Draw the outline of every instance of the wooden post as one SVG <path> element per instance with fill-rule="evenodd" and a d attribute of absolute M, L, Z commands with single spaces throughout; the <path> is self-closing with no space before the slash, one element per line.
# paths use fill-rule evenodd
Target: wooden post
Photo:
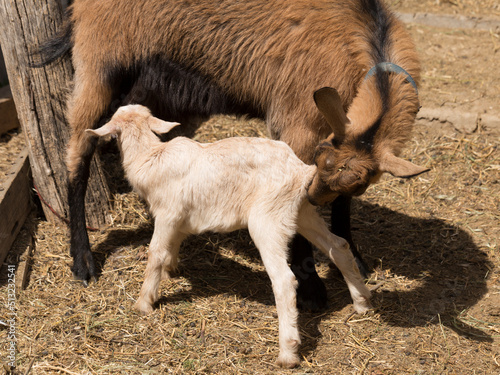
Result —
<path fill-rule="evenodd" d="M 21 125 L 27 140 L 30 161 L 34 183 L 43 198 L 53 210 L 68 218 L 67 197 L 67 174 L 64 161 L 66 145 L 70 132 L 65 120 L 65 101 L 68 88 L 73 72 L 69 57 L 63 58 L 43 68 L 31 68 L 32 58 L 40 44 L 56 34 L 63 22 L 63 13 L 60 1 L 54 0 L 0 0 L 0 44 L 3 52 L 11 89 Z M 98 227 L 106 222 L 106 215 L 110 207 L 109 192 L 106 181 L 96 156 L 91 164 L 91 172 L 86 199 L 87 225 Z M 49 221 L 56 221 L 55 216 L 47 206 L 43 205 L 45 215 Z"/>

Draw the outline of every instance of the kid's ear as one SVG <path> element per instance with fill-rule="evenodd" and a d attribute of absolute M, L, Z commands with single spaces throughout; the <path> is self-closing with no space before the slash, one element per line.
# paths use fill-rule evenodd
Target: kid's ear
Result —
<path fill-rule="evenodd" d="M 151 130 L 158 134 L 165 134 L 169 132 L 175 127 L 179 125 L 180 125 L 180 123 L 174 122 L 169 122 L 161 120 L 155 117 L 151 116 L 149 120 L 149 123 Z"/>
<path fill-rule="evenodd" d="M 91 136 L 96 137 L 114 138 L 115 137 L 121 132 L 121 130 L 120 126 L 116 125 L 114 121 L 110 121 L 101 127 L 97 129 L 88 129 L 84 131 Z"/>

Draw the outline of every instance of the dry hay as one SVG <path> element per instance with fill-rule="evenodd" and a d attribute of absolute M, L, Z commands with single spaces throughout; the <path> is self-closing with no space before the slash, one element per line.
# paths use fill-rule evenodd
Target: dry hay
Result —
<path fill-rule="evenodd" d="M 349 295 L 344 283 L 323 257 L 318 256 L 318 268 L 327 285 L 330 305 L 326 311 L 318 314 L 302 312 L 300 316 L 302 368 L 295 370 L 280 370 L 274 364 L 278 351 L 278 326 L 271 285 L 247 231 L 224 235 L 210 234 L 188 238 L 181 248 L 180 275 L 162 284 L 162 296 L 153 314 L 144 318 L 131 309 L 142 284 L 148 242 L 152 234 L 152 225 L 147 211 L 133 192 L 116 193 L 112 226 L 102 231 L 89 233 L 100 271 L 99 281 L 86 288 L 71 279 L 71 260 L 67 250 L 68 234 L 64 225 L 56 226 L 34 219 L 32 231 L 36 234 L 36 249 L 28 288 L 18 295 L 18 366 L 23 372 L 31 365 L 30 374 L 189 373 L 333 373 L 397 374 L 414 373 L 470 373 L 466 369 L 475 368 L 477 373 L 491 374 L 498 370 L 498 342 L 500 335 L 498 248 L 500 158 L 496 136 L 487 134 L 462 135 L 451 131 L 436 133 L 430 126 L 421 124 L 407 152 L 415 162 L 433 168 L 429 174 L 407 181 L 387 177 L 355 202 L 353 219 L 355 240 L 368 261 L 375 269 L 369 282 L 374 288 L 375 313 L 367 316 L 354 316 Z M 239 122 L 231 118 L 222 117 L 209 121 L 199 132 L 197 138 L 203 141 L 243 134 L 259 135 L 265 132 L 261 121 Z M 0 337 L 3 342 L 7 334 L 2 330 Z M 7 262 L 16 263 L 12 253 Z"/>
<path fill-rule="evenodd" d="M 15 248 L 21 249 L 30 232 L 34 234 L 36 247 L 28 287 L 17 295 L 18 374 L 152 374 L 163 373 L 272 374 L 276 373 L 355 374 L 500 374 L 500 289 L 499 284 L 500 166 L 499 133 L 480 128 L 473 134 L 461 134 L 448 125 L 419 123 L 404 156 L 433 169 L 429 173 L 407 181 L 387 176 L 353 203 L 353 234 L 362 254 L 374 269 L 369 282 L 374 291 L 375 313 L 365 316 L 354 315 L 346 285 L 322 256 L 318 255 L 318 269 L 328 288 L 329 308 L 321 313 L 300 312 L 302 364 L 296 370 L 279 370 L 274 363 L 278 353 L 278 326 L 271 285 L 247 231 L 224 235 L 209 234 L 191 237 L 182 244 L 179 275 L 161 285 L 162 296 L 154 313 L 144 318 L 132 310 L 143 279 L 147 247 L 152 234 L 152 226 L 149 215 L 136 195 L 127 191 L 126 185 L 115 185 L 113 223 L 110 227 L 90 235 L 100 274 L 98 281 L 87 288 L 72 280 L 68 250 L 68 233 L 64 224 L 52 225 L 33 216 Z M 229 136 L 264 136 L 266 132 L 261 121 L 239 121 L 229 117 L 219 117 L 204 124 L 195 138 L 201 141 L 212 141 Z M 444 102 L 431 88 L 440 86 L 423 77 L 423 103 Z M 0 321 L 5 321 L 6 283 L 0 279 Z M 0 324 L 0 346 L 7 346 L 7 330 Z M 431 7 L 436 1 L 404 2 L 398 3 Z M 9 255 L 6 264 L 18 264 L 15 250 Z M 106 154 L 106 162 L 113 162 L 113 154 Z M 483 9 L 494 11 L 485 0 Z M 475 7 L 468 10 L 464 14 L 474 14 Z M 0 277 L 6 275 L 4 264 Z"/>
<path fill-rule="evenodd" d="M 24 149 L 25 145 L 25 139 L 23 135 L 19 129 L 15 129 L 8 132 L 4 134 L 0 135 L 0 184 L 6 179 L 7 175 L 19 156 L 20 152 Z"/>

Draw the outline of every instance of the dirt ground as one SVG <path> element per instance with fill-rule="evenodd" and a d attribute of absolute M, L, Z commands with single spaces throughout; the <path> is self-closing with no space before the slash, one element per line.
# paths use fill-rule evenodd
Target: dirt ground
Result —
<path fill-rule="evenodd" d="M 162 296 L 155 312 L 143 318 L 131 309 L 142 283 L 152 226 L 147 213 L 135 194 L 128 192 L 116 193 L 112 226 L 89 235 L 100 267 L 100 279 L 85 289 L 71 278 L 67 226 L 50 224 L 32 215 L 0 273 L 5 276 L 7 264 L 18 264 L 18 252 L 32 232 L 36 241 L 28 287 L 16 297 L 17 374 L 155 374 L 159 373 L 262 374 L 500 374 L 500 126 L 496 126 L 500 117 L 500 37 L 496 32 L 409 24 L 408 28 L 415 39 L 423 66 L 420 94 L 423 108 L 455 114 L 461 121 L 470 121 L 469 132 L 459 131 L 453 122 L 423 117 L 416 122 L 414 136 L 403 156 L 432 169 L 429 173 L 408 181 L 387 176 L 354 202 L 353 238 L 374 270 L 368 282 L 373 291 L 375 311 L 365 316 L 354 315 L 346 285 L 319 254 L 317 266 L 330 295 L 328 309 L 320 313 L 300 312 L 302 364 L 295 370 L 281 370 L 274 364 L 278 353 L 277 318 L 270 282 L 246 230 L 226 235 L 210 234 L 188 238 L 182 245 L 180 271 L 176 278 L 162 284 Z M 396 12 L 423 12 L 500 19 L 499 1 L 419 1 L 389 1 Z M 207 142 L 230 136 L 266 136 L 266 129 L 261 121 L 218 117 L 204 124 L 196 138 Z M 23 143 L 22 136 L 14 131 L 0 139 L 0 179 Z M 0 321 L 6 322 L 7 283 L 0 278 Z M 1 362 L 6 364 L 3 347 L 8 345 L 7 328 L 0 323 Z"/>

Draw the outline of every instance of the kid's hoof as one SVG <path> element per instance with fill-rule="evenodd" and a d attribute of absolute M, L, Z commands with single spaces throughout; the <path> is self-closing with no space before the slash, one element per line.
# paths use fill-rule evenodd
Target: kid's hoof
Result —
<path fill-rule="evenodd" d="M 373 307 L 369 299 L 364 297 L 362 297 L 359 301 L 355 302 L 354 303 L 354 307 L 355 311 L 359 314 L 364 314 L 371 310 L 373 310 Z"/>
<path fill-rule="evenodd" d="M 290 369 L 297 367 L 300 363 L 300 359 L 298 355 L 296 354 L 292 354 L 284 355 L 280 354 L 277 360 L 277 363 L 280 367 Z"/>
<path fill-rule="evenodd" d="M 134 304 L 134 309 L 138 311 L 140 313 L 144 315 L 147 315 L 153 312 L 154 310 L 152 305 L 143 301 L 137 301 L 135 305 Z"/>

